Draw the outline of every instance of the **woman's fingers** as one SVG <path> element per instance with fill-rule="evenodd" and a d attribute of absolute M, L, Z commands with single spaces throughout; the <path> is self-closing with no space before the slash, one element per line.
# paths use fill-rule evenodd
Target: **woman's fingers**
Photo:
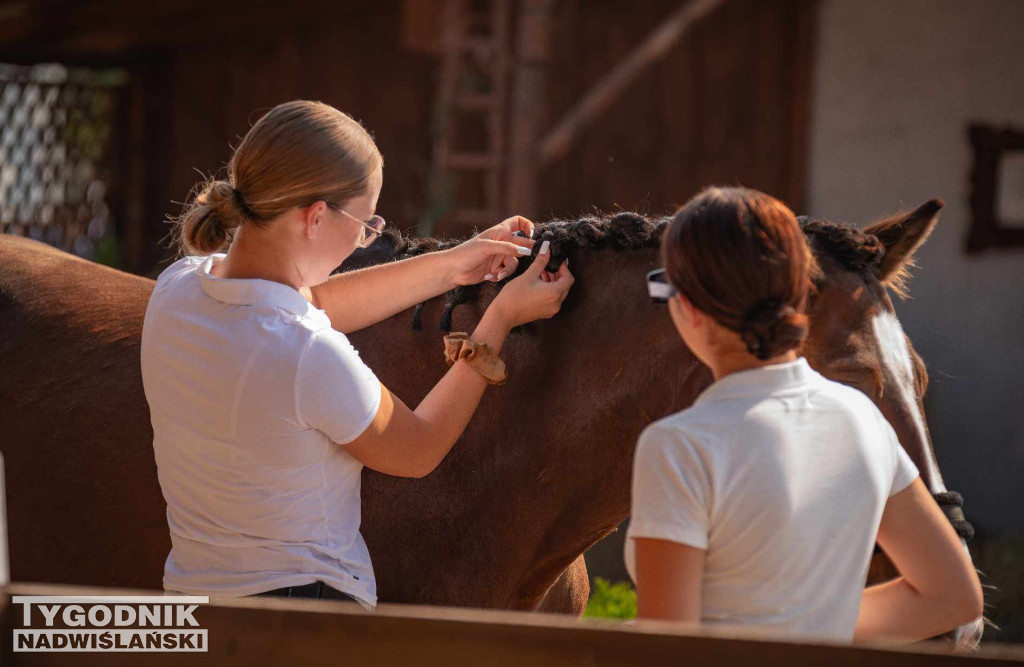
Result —
<path fill-rule="evenodd" d="M 485 254 L 495 256 L 510 257 L 527 256 L 531 254 L 532 241 L 530 246 L 523 245 L 509 241 L 501 241 L 485 239 L 478 239 L 475 242 L 481 245 Z M 516 239 L 520 241 L 524 241 L 524 239 Z"/>
<path fill-rule="evenodd" d="M 532 250 L 536 242 L 533 240 L 525 237 L 513 236 L 510 241 L 515 245 Z"/>
<path fill-rule="evenodd" d="M 516 215 L 507 219 L 500 224 L 507 225 L 510 233 L 521 231 L 531 240 L 534 234 L 534 224 L 529 220 L 521 216 Z M 532 243 L 529 247 L 532 247 Z"/>
<path fill-rule="evenodd" d="M 488 267 L 488 272 L 491 277 L 491 280 L 499 281 L 498 275 L 503 271 L 503 264 L 505 257 L 500 255 L 494 255 L 489 260 Z"/>
<path fill-rule="evenodd" d="M 496 276 L 496 280 L 500 281 L 512 275 L 517 270 L 519 263 L 518 257 L 504 257 L 499 272 Z"/>
<path fill-rule="evenodd" d="M 478 246 L 483 268 L 483 280 L 500 281 L 512 274 L 518 265 L 518 257 L 531 254 L 531 250 L 525 246 L 521 246 L 511 242 L 485 239 L 475 239 L 474 241 Z"/>
<path fill-rule="evenodd" d="M 536 257 L 523 275 L 532 275 L 534 279 L 541 275 L 550 257 L 550 244 L 548 240 L 543 241 Z"/>
<path fill-rule="evenodd" d="M 574 283 L 574 278 L 570 272 L 568 266 L 568 260 L 566 259 L 559 267 L 555 275 L 555 283 L 562 289 L 562 298 L 563 300 L 568 293 L 569 289 Z"/>

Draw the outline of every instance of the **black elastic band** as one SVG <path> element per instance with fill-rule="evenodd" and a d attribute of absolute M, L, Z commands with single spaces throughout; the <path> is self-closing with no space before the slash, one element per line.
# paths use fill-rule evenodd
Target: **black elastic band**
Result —
<path fill-rule="evenodd" d="M 238 189 L 232 188 L 236 201 L 241 211 L 245 217 L 259 221 L 263 219 L 249 208 Z"/>
<path fill-rule="evenodd" d="M 933 497 L 953 527 L 958 536 L 965 541 L 971 541 L 975 534 L 975 530 L 971 523 L 967 521 L 962 509 L 963 503 L 963 499 L 962 495 L 954 491 L 946 491 L 933 494 Z"/>
<path fill-rule="evenodd" d="M 934 494 L 933 495 L 935 501 L 941 506 L 950 506 L 963 507 L 963 498 L 961 494 L 953 491 L 946 491 Z"/>

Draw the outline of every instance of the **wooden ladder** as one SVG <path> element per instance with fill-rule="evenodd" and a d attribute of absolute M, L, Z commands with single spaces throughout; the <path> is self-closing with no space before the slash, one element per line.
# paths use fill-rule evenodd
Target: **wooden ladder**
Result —
<path fill-rule="evenodd" d="M 488 227 L 499 222 L 501 213 L 502 173 L 505 161 L 504 133 L 509 59 L 509 33 L 511 0 L 445 0 L 442 34 L 442 65 L 435 110 L 430 209 L 421 226 L 421 233 L 428 235 L 435 233 L 435 224 L 441 220 L 450 221 L 459 232 L 470 226 Z M 486 128 L 486 147 L 482 150 L 467 150 L 457 146 L 459 134 L 455 125 L 468 114 L 483 114 Z M 482 181 L 482 201 L 471 207 L 460 205 L 458 187 L 460 180 L 471 174 Z M 475 82 L 468 64 L 468 58 L 484 65 L 477 69 Z"/>

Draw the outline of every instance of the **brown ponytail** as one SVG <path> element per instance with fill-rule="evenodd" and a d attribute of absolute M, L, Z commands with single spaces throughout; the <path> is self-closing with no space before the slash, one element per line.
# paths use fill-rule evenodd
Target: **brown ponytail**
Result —
<path fill-rule="evenodd" d="M 727 328 L 738 333 L 751 354 L 762 360 L 778 356 L 801 345 L 808 332 L 808 320 L 804 312 L 809 282 L 809 249 L 793 213 L 781 202 L 758 191 L 742 188 L 711 188 L 702 191 L 679 210 L 666 231 L 662 246 L 662 256 L 670 281 L 696 308 Z"/>
<path fill-rule="evenodd" d="M 308 205 L 321 200 L 337 205 L 366 192 L 371 175 L 384 162 L 370 134 L 354 119 L 331 106 L 318 102 L 297 100 L 278 105 L 257 121 L 243 139 L 230 160 L 227 180 L 211 180 L 198 185 L 181 215 L 175 219 L 175 234 L 180 251 L 187 254 L 209 254 L 222 250 L 239 227 L 246 224 L 263 227 L 289 208 Z"/>
<path fill-rule="evenodd" d="M 221 250 L 229 239 L 231 234 L 242 222 L 242 214 L 237 204 L 232 185 L 226 180 L 213 180 L 201 184 L 198 193 L 193 199 L 192 203 L 179 220 L 180 228 L 179 242 L 183 249 L 190 254 L 209 254 Z"/>

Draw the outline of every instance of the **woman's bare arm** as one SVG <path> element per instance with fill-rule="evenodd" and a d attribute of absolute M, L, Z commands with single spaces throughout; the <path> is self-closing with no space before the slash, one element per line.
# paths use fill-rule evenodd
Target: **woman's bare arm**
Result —
<path fill-rule="evenodd" d="M 320 285 L 302 289 L 305 297 L 328 314 L 334 328 L 347 334 L 375 324 L 406 309 L 435 297 L 459 285 L 475 284 L 485 280 L 501 280 L 516 269 L 518 256 L 529 255 L 534 242 L 528 238 L 512 237 L 513 232 L 533 233 L 532 222 L 516 215 L 453 248 L 334 275 Z"/>
<path fill-rule="evenodd" d="M 393 476 L 421 477 L 431 472 L 444 457 L 461 435 L 477 407 L 487 385 L 486 380 L 463 360 L 458 360 L 415 409 L 411 410 L 382 385 L 381 405 L 372 423 L 359 437 L 344 446 L 354 457 L 370 468 Z M 472 335 L 474 341 L 485 343 L 498 353 L 512 326 L 537 319 L 550 317 L 558 311 L 574 279 L 564 263 L 550 283 L 540 279 L 548 256 L 544 254 L 522 275 L 507 285 L 487 310 Z"/>
<path fill-rule="evenodd" d="M 701 585 L 706 552 L 701 549 L 667 540 L 646 538 L 634 538 L 638 610 L 638 618 L 681 621 L 699 623 L 701 603 Z"/>
<path fill-rule="evenodd" d="M 899 642 L 911 642 L 937 636 L 978 618 L 983 614 L 983 597 L 980 583 L 971 560 L 962 547 L 960 540 L 919 478 L 906 489 L 890 498 L 885 507 L 878 534 L 878 542 L 902 575 L 895 580 L 867 588 L 863 596 L 855 633 L 855 640 L 877 640 Z"/>

